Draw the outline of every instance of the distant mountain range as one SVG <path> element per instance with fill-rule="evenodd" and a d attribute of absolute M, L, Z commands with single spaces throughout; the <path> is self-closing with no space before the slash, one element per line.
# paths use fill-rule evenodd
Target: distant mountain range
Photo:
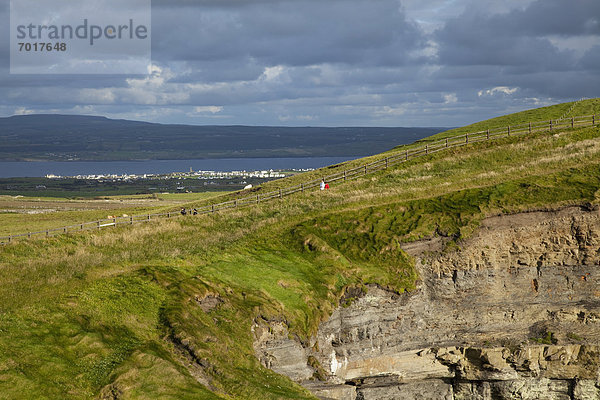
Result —
<path fill-rule="evenodd" d="M 123 120 L 115 120 L 97 116 L 47 115 L 40 114 L 0 118 L 0 161 L 46 160 L 111 160 L 166 159 L 234 158 L 265 157 L 363 156 L 382 152 L 401 144 L 406 144 L 442 131 L 447 128 L 407 128 L 347 127 L 332 128 L 320 127 L 227 126 L 202 126 L 161 124 Z"/>

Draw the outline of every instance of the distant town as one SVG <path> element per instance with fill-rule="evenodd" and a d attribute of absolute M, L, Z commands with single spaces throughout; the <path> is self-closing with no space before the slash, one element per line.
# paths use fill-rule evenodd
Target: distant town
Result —
<path fill-rule="evenodd" d="M 42 177 L 6 178 L 0 178 L 0 195 L 6 195 L 39 196 L 42 191 L 48 196 L 63 197 L 94 198 L 100 196 L 129 195 L 164 193 L 191 193 L 240 190 L 252 188 L 265 182 L 291 176 L 306 171 L 315 170 L 312 168 L 304 169 L 269 169 L 248 171 L 244 170 L 231 171 L 195 170 L 191 169 L 187 172 L 151 173 L 120 173 L 92 174 L 64 175 L 49 173 Z"/>
<path fill-rule="evenodd" d="M 298 173 L 313 170 L 312 168 L 302 169 L 276 170 L 236 171 L 206 171 L 202 170 L 196 171 L 190 168 L 190 172 L 175 172 L 164 174 L 96 174 L 84 175 L 66 176 L 51 174 L 44 176 L 48 179 L 69 179 L 96 180 L 102 182 L 126 182 L 139 180 L 178 179 L 188 179 L 192 178 L 204 180 L 226 179 L 239 178 L 246 179 L 250 178 L 271 179 L 283 178 Z"/>

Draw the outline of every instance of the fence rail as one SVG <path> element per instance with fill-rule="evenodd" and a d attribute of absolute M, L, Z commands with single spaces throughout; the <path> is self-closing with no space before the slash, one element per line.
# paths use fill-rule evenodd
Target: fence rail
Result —
<path fill-rule="evenodd" d="M 349 180 L 388 168 L 389 166 L 404 162 L 414 158 L 460 146 L 507 137 L 528 134 L 543 131 L 551 132 L 558 129 L 594 126 L 599 124 L 599 114 L 538 122 L 533 122 L 469 133 L 442 139 L 427 143 L 418 147 L 401 151 L 396 154 L 353 168 L 322 177 L 327 182 L 333 182 Z M 0 244 L 7 244 L 19 239 L 37 237 L 46 237 L 63 234 L 148 222 L 156 220 L 181 216 L 180 211 L 171 211 L 163 213 L 109 218 L 56 228 L 0 237 Z M 259 204 L 263 202 L 278 199 L 300 192 L 308 191 L 320 186 L 321 179 L 316 179 L 293 186 L 265 193 L 248 196 L 197 208 L 197 215 L 209 214 L 233 208 L 239 208 Z"/>

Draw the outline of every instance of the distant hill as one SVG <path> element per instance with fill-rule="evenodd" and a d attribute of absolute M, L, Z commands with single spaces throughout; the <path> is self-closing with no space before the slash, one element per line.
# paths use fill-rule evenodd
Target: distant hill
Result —
<path fill-rule="evenodd" d="M 446 128 L 405 128 L 343 127 L 337 128 L 315 127 L 209 126 L 173 125 L 111 119 L 95 116 L 51 115 L 41 114 L 0 118 L 0 160 L 108 160 L 220 158 L 340 156 L 363 156 L 377 153 L 441 132 Z"/>

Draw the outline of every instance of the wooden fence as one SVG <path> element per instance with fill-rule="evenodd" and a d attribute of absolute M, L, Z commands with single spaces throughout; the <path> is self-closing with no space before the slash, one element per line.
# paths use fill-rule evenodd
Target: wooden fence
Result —
<path fill-rule="evenodd" d="M 423 145 L 414 147 L 360 166 L 323 177 L 326 182 L 346 181 L 378 171 L 414 158 L 438 152 L 447 149 L 500 138 L 533 133 L 543 131 L 551 132 L 558 129 L 592 126 L 598 125 L 600 115 L 590 115 L 548 121 L 522 124 L 464 134 L 434 141 Z M 0 244 L 7 244 L 19 239 L 37 237 L 45 237 L 72 232 L 76 232 L 149 222 L 154 220 L 182 216 L 179 211 L 171 211 L 165 213 L 118 217 L 39 231 L 0 237 Z M 312 190 L 320 186 L 321 178 L 292 186 L 265 193 L 248 196 L 197 208 L 197 214 L 190 214 L 188 209 L 187 215 L 199 215 L 210 214 L 228 209 L 244 207 L 258 204 L 275 199 L 280 199 L 293 194 Z"/>

